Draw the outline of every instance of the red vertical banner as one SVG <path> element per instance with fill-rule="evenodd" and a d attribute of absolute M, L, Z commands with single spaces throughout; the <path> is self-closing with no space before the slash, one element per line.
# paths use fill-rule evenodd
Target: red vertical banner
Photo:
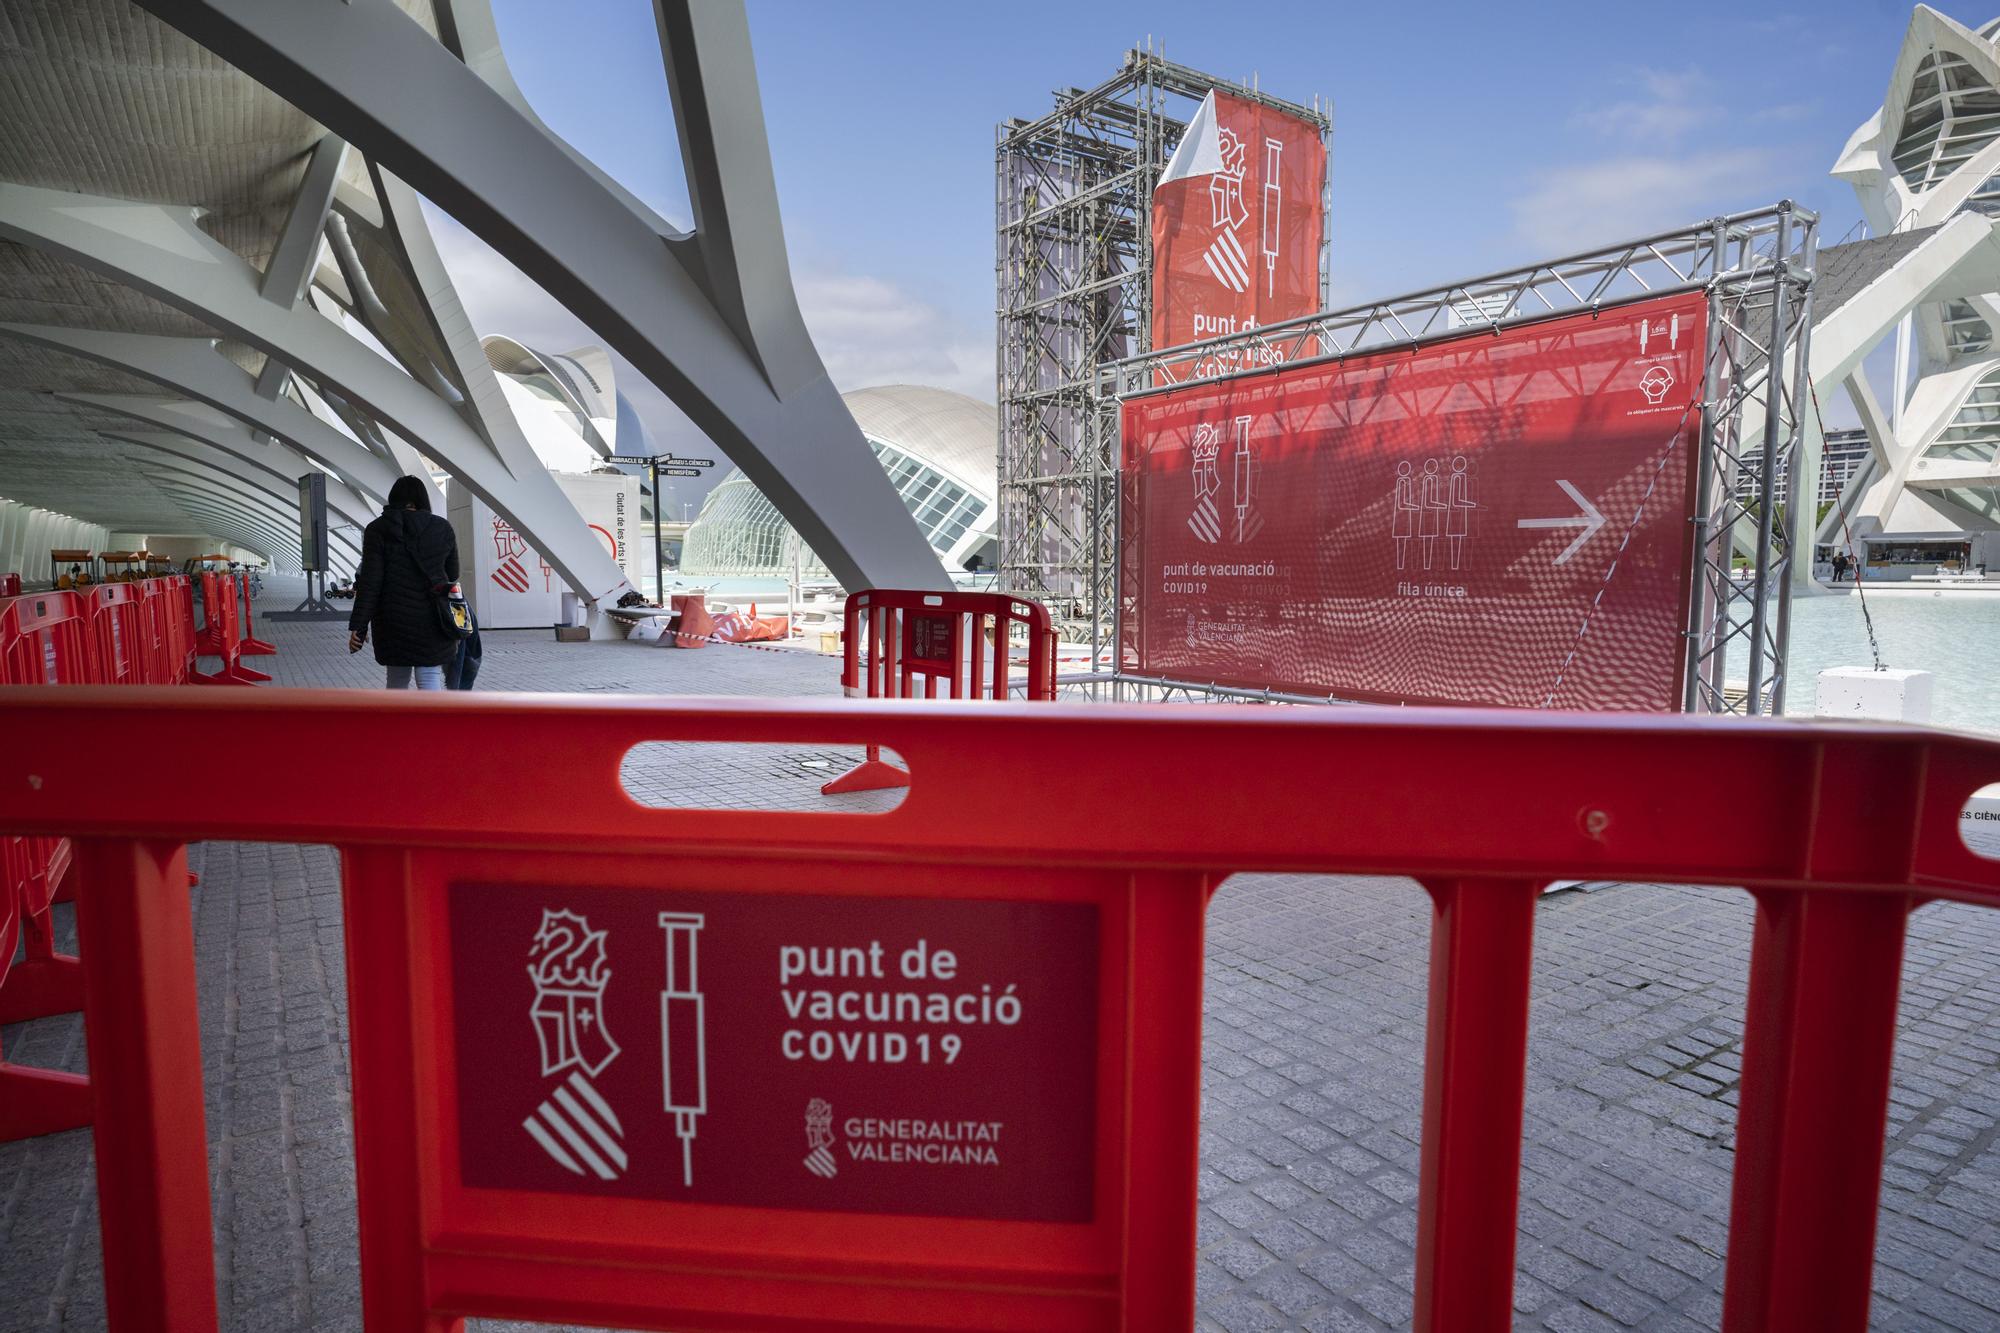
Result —
<path fill-rule="evenodd" d="M 1146 676 L 1359 700 L 1666 711 L 1679 708 L 1692 555 L 1691 490 L 1700 423 L 1706 296 L 1692 293 L 1370 355 L 1208 380 L 1127 400 L 1121 418 L 1124 477 L 1121 636 L 1123 668 Z"/>
<path fill-rule="evenodd" d="M 1319 309 L 1326 155 L 1318 127 L 1295 117 L 1224 93 L 1212 92 L 1204 100 L 1155 190 L 1151 222 L 1154 263 L 1152 345 L 1156 350 L 1310 315 Z"/>

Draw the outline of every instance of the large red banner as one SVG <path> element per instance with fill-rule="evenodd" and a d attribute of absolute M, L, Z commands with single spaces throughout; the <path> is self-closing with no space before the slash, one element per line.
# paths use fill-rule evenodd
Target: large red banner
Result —
<path fill-rule="evenodd" d="M 1153 347 L 1157 349 L 1246 331 L 1252 328 L 1312 314 L 1319 309 L 1326 155 L 1318 128 L 1293 116 L 1222 93 L 1210 92 L 1191 123 L 1153 195 Z"/>
<path fill-rule="evenodd" d="M 1349 699 L 1591 709 L 1672 710 L 1679 708 L 1692 552 L 1691 493 L 1700 417 L 1706 298 L 1698 292 L 1407 349 L 1189 385 L 1128 400 L 1123 406 L 1122 663 L 1140 675 Z"/>

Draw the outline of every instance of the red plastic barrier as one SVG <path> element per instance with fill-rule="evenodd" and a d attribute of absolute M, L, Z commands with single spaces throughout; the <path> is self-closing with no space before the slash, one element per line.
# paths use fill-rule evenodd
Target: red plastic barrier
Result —
<path fill-rule="evenodd" d="M 1012 685 L 1011 636 L 1017 626 L 1024 631 L 1029 651 L 1022 697 L 1029 700 L 1054 700 L 1056 641 L 1045 607 L 1032 601 L 1003 594 L 866 589 L 849 597 L 844 608 L 842 688 L 849 697 L 892 698 L 1008 699 Z M 908 786 L 908 773 L 881 759 L 879 746 L 870 745 L 862 764 L 821 786 L 824 795 Z"/>
<path fill-rule="evenodd" d="M 0 1143 L 81 1127 L 90 1123 L 89 1087 L 81 1076 L 9 1063 L 0 1052 Z M 11 888 L 23 844 L 49 840 L 0 837 L 0 862 L 8 881 L 0 884 L 0 1023 L 11 1023 L 61 1010 L 43 1009 L 36 978 L 47 971 L 32 955 L 23 963 L 15 965 L 14 956 L 21 938 L 23 914 L 20 895 Z M 36 936 L 29 931 L 31 948 Z"/>
<path fill-rule="evenodd" d="M 201 575 L 205 623 L 196 641 L 196 651 L 200 655 L 222 658 L 222 668 L 214 673 L 190 672 L 190 683 L 209 685 L 249 685 L 270 681 L 271 675 L 241 665 L 244 645 L 237 581 L 228 571 L 202 570 Z"/>
<path fill-rule="evenodd" d="M 241 629 L 240 650 L 243 655 L 273 655 L 278 651 L 275 646 L 255 636 L 255 617 L 251 585 L 251 573 L 247 570 L 238 570 L 232 576 L 237 586 L 240 612 L 239 621 Z"/>
<path fill-rule="evenodd" d="M 195 672 L 198 653 L 198 635 L 194 611 L 194 580 L 184 574 L 174 582 L 174 591 L 179 603 L 178 610 L 170 622 L 169 650 L 182 684 L 191 682 Z"/>
<path fill-rule="evenodd" d="M 67 837 L 22 835 L 11 831 L 0 837 L 0 939 L 0 1024 L 81 1010 L 83 977 L 76 959 L 56 952 L 50 910 L 71 869 L 72 847 Z M 98 678 L 84 593 L 53 592 L 24 595 L 0 602 L 0 685 L 82 684 Z M 79 1077 L 0 1063 L 0 1141 L 81 1126 L 89 1122 L 86 1086 Z M 11 967 L 16 939 L 23 945 L 23 959 Z"/>
<path fill-rule="evenodd" d="M 82 836 L 80 897 L 110 1329 L 212 1330 L 215 1294 L 185 841 L 207 839 L 333 843 L 342 850 L 365 1322 L 371 1330 L 440 1330 L 460 1316 L 661 1328 L 1189 1329 L 1194 1308 L 1204 909 L 1233 871 L 1412 875 L 1435 902 L 1413 1324 L 1425 1333 L 1510 1326 L 1533 929 L 1539 888 L 1553 878 L 1742 885 L 1756 898 L 1723 1327 L 1858 1333 L 1866 1323 L 1905 917 L 1928 899 L 2000 905 L 2000 864 L 1973 856 L 1958 836 L 1962 803 L 2000 775 L 2000 743 L 1911 728 L 1420 709 L 1264 710 L 879 705 L 77 689 L 0 696 L 0 830 Z M 879 741 L 911 759 L 915 785 L 896 811 L 871 815 L 638 808 L 618 777 L 626 753 L 647 741 L 821 747 Z M 273 784 L 218 803 L 200 783 L 151 785 L 116 803 L 100 799 L 100 755 L 114 745 L 134 754 L 311 752 L 322 769 L 311 801 Z M 1190 801 L 1131 800 L 1132 775 L 1189 771 L 1227 774 Z M 423 766 L 381 767 L 390 751 L 424 754 Z"/>
<path fill-rule="evenodd" d="M 94 679 L 95 671 L 81 594 L 66 591 L 28 594 L 0 603 L 0 683 L 22 685 L 87 683 Z"/>
<path fill-rule="evenodd" d="M 132 584 L 138 598 L 146 683 L 161 684 L 185 683 L 176 678 L 173 661 L 171 619 L 178 611 L 178 599 L 168 580 L 148 578 Z"/>
<path fill-rule="evenodd" d="M 115 582 L 96 585 L 76 595 L 83 603 L 90 646 L 91 669 L 88 681 L 64 683 L 125 684 L 164 683 L 154 679 L 155 660 L 144 605 L 144 596 L 136 582 Z"/>
<path fill-rule="evenodd" d="M 139 603 L 140 632 L 145 656 L 145 683 L 164 684 L 186 684 L 193 668 L 195 631 L 192 621 L 190 583 L 182 576 L 148 578 L 131 584 Z"/>

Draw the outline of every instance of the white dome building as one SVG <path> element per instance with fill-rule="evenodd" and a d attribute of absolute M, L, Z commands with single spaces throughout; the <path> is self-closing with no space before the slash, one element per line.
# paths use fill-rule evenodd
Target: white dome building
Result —
<path fill-rule="evenodd" d="M 643 457 L 654 452 L 649 436 L 622 392 L 616 388 L 612 361 L 604 349 L 590 345 L 559 354 L 540 351 L 500 334 L 481 338 L 482 349 L 499 382 L 508 405 L 538 457 L 552 472 L 589 473 L 619 455 Z"/>
<path fill-rule="evenodd" d="M 908 384 L 859 389 L 842 396 L 884 469 L 948 573 L 961 574 L 976 557 L 982 570 L 994 568 L 997 526 L 997 411 L 993 406 L 951 391 Z M 731 471 L 709 495 L 686 535 L 680 566 L 683 579 L 790 578 L 796 551 L 803 581 L 830 581 L 831 575 L 769 501 L 740 469 Z"/>

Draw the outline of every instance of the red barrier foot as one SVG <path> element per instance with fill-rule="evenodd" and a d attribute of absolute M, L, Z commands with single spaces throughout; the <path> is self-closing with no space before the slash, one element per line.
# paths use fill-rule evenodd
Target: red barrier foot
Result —
<path fill-rule="evenodd" d="M 251 685 L 272 680 L 270 675 L 243 667 L 238 663 L 211 674 L 191 670 L 188 683 L 204 685 Z"/>
<path fill-rule="evenodd" d="M 0 986 L 0 1023 L 8 1024 L 82 1011 L 83 1005 L 83 976 L 80 961 L 75 956 L 55 954 L 47 957 L 31 958 L 15 963 Z"/>
<path fill-rule="evenodd" d="M 12 1141 L 84 1127 L 91 1123 L 90 1087 L 84 1076 L 0 1063 L 0 1141 Z"/>
<path fill-rule="evenodd" d="M 274 655 L 279 651 L 274 645 L 259 639 L 247 637 L 240 640 L 239 651 L 245 655 Z"/>
<path fill-rule="evenodd" d="M 911 781 L 907 772 L 879 759 L 870 758 L 848 772 L 824 784 L 820 790 L 823 795 L 841 794 L 851 792 L 909 787 Z"/>

